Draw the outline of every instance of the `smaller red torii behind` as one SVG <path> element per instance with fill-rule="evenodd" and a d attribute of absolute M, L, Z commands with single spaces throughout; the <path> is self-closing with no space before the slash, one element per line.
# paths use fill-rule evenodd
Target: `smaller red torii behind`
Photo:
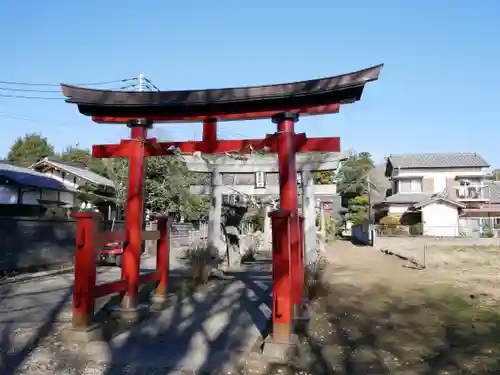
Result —
<path fill-rule="evenodd" d="M 159 142 L 154 138 L 147 138 L 148 129 L 152 127 L 152 122 L 148 120 L 129 120 L 128 125 L 131 129 L 131 139 L 122 141 L 118 144 L 95 145 L 91 148 L 93 157 L 102 158 L 128 157 L 129 162 L 128 197 L 126 207 L 126 231 L 128 235 L 128 244 L 124 250 L 123 259 L 122 277 L 127 283 L 127 290 L 121 306 L 128 311 L 138 306 L 139 265 L 143 216 L 145 157 L 171 155 L 176 152 L 189 153 L 198 152 L 206 154 L 225 153 L 249 153 L 253 151 L 264 150 L 278 154 L 280 174 L 280 203 L 281 209 L 290 213 L 289 236 L 284 232 L 281 237 L 285 240 L 279 243 L 289 248 L 280 251 L 291 252 L 289 256 L 274 259 L 284 259 L 278 264 L 274 264 L 274 274 L 280 278 L 274 280 L 273 295 L 275 310 L 280 312 L 274 314 L 274 337 L 279 341 L 288 341 L 291 333 L 292 306 L 302 304 L 303 278 L 303 251 L 299 237 L 298 201 L 295 158 L 296 152 L 340 152 L 340 137 L 307 139 L 305 134 L 294 134 L 294 123 L 298 120 L 299 114 L 286 112 L 275 114 L 272 118 L 277 125 L 277 133 L 269 134 L 263 139 L 233 140 L 216 140 L 217 122 L 213 118 L 203 121 L 203 141 L 169 142 Z M 282 311 L 289 311 L 285 315 Z"/>

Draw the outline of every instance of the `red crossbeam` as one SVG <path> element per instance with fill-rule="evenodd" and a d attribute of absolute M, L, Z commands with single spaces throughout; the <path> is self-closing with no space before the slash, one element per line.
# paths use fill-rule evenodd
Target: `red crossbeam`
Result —
<path fill-rule="evenodd" d="M 272 134 L 263 139 L 235 140 L 219 140 L 213 143 L 209 143 L 201 141 L 171 142 L 159 142 L 154 138 L 148 139 L 145 143 L 144 157 L 155 156 L 172 155 L 176 149 L 183 153 L 190 153 L 199 152 L 209 154 L 230 152 L 245 153 L 249 153 L 253 151 L 261 150 L 268 146 L 268 152 L 275 153 L 278 151 L 277 136 Z M 307 138 L 305 133 L 295 134 L 295 152 L 340 152 L 340 137 L 320 138 Z M 128 146 L 132 142 L 139 142 L 136 140 L 123 140 L 118 144 L 93 145 L 92 150 L 92 156 L 98 158 L 112 158 L 125 157 L 129 156 Z"/>
<path fill-rule="evenodd" d="M 95 286 L 95 298 L 98 298 L 112 294 L 122 293 L 127 290 L 127 285 L 126 280 L 121 279 L 116 281 L 103 284 L 99 284 Z M 159 280 L 159 274 L 157 270 L 155 271 L 146 273 L 140 275 L 139 280 L 139 285 L 149 284 L 150 283 Z"/>
<path fill-rule="evenodd" d="M 208 115 L 165 116 L 148 116 L 147 119 L 156 123 L 161 122 L 200 122 L 209 119 L 214 119 L 220 121 L 227 121 L 246 120 L 270 118 L 277 113 L 286 112 L 298 113 L 302 116 L 329 114 L 334 114 L 339 112 L 340 108 L 340 104 L 335 104 L 321 105 L 306 107 L 285 108 L 278 110 L 267 110 L 243 113 L 212 113 Z M 135 118 L 102 116 L 93 116 L 92 121 L 99 123 L 112 123 L 125 124 Z"/>

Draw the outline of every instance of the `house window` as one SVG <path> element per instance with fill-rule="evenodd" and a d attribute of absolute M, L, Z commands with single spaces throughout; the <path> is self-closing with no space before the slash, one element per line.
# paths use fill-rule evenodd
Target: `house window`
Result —
<path fill-rule="evenodd" d="M 256 172 L 255 175 L 255 187 L 258 188 L 265 188 L 265 173 L 263 172 Z"/>
<path fill-rule="evenodd" d="M 399 192 L 404 193 L 415 193 L 422 192 L 422 180 L 420 179 L 410 179 L 408 180 L 401 180 L 399 183 Z"/>

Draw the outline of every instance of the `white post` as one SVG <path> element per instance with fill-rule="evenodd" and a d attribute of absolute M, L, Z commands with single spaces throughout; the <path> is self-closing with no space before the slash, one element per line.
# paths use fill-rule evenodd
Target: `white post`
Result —
<path fill-rule="evenodd" d="M 324 207 L 324 202 L 322 201 L 320 201 L 320 221 L 321 229 L 320 231 L 323 237 L 326 238 L 326 221 Z"/>
<path fill-rule="evenodd" d="M 308 254 L 315 254 L 316 250 L 317 238 L 316 231 L 317 233 L 316 224 L 316 214 L 314 194 L 314 180 L 311 171 L 303 171 L 302 174 L 303 189 L 302 202 L 304 218 L 304 241 L 305 261 L 309 262 Z"/>
<path fill-rule="evenodd" d="M 208 237 L 208 246 L 211 248 L 215 255 L 223 254 L 225 251 L 221 238 L 221 227 L 222 205 L 222 174 L 216 170 L 212 171 L 211 192 L 211 201 L 209 214 Z"/>
<path fill-rule="evenodd" d="M 143 74 L 139 74 L 138 83 L 138 90 L 139 92 L 143 92 L 144 90 L 144 78 Z"/>
<path fill-rule="evenodd" d="M 270 213 L 272 208 L 270 204 L 266 204 L 265 206 L 264 219 L 264 232 L 263 237 L 264 235 L 263 242 L 263 250 L 268 251 L 270 251 L 272 247 L 272 234 L 271 219 L 269 216 Z"/>

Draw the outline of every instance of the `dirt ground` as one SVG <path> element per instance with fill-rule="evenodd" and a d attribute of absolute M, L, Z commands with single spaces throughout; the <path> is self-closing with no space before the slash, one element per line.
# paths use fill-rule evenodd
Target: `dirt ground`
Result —
<path fill-rule="evenodd" d="M 458 288 L 467 290 L 476 297 L 480 298 L 483 303 L 498 306 L 500 302 L 500 280 L 498 276 L 500 272 L 500 262 L 499 253 L 500 245 L 468 244 L 442 244 L 430 242 L 417 248 L 413 248 L 409 246 L 399 246 L 388 250 L 413 260 L 423 267 L 435 277 L 441 278 Z"/>
<path fill-rule="evenodd" d="M 339 241 L 327 248 L 327 256 L 330 264 L 324 278 L 330 284 L 328 293 L 313 303 L 313 317 L 307 333 L 286 364 L 263 364 L 263 360 L 254 353 L 249 357 L 245 373 L 286 374 L 335 374 L 365 375 L 385 374 L 410 375 L 500 374 L 500 315 L 496 302 L 478 293 L 477 285 L 457 281 L 457 272 L 447 272 L 443 265 L 420 270 L 409 268 L 411 264 L 372 248 L 354 246 L 347 242 Z M 493 275 L 484 269 L 491 281 Z M 483 265 L 489 268 L 490 261 Z M 457 259 L 449 262 L 462 262 Z"/>

